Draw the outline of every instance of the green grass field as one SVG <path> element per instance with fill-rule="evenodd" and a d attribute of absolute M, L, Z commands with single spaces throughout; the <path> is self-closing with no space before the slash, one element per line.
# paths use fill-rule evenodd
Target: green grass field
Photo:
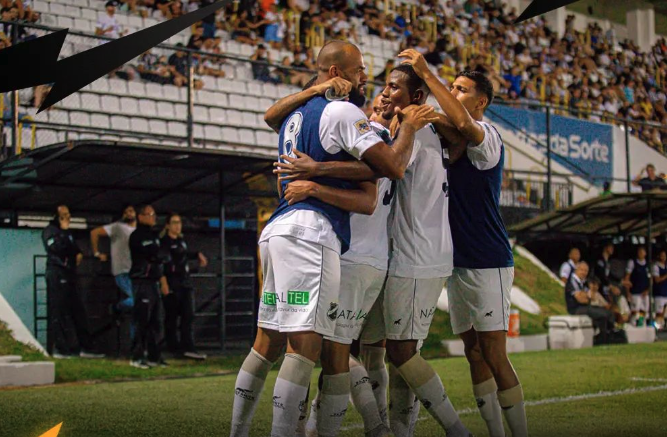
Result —
<path fill-rule="evenodd" d="M 531 436 L 665 436 L 667 409 L 667 342 L 649 345 L 629 345 L 602 347 L 584 350 L 551 351 L 517 354 L 511 357 L 521 378 L 528 403 L 527 411 Z M 61 437 L 102 436 L 226 436 L 229 431 L 235 374 L 211 377 L 95 384 L 73 383 L 40 388 L 0 390 L 0 436 L 36 437 L 63 421 Z M 462 420 L 478 436 L 486 435 L 483 423 L 475 412 L 466 362 L 461 357 L 430 361 L 442 378 L 457 409 L 463 410 Z M 270 395 L 277 373 L 276 369 L 270 374 L 251 435 L 259 437 L 268 436 L 271 418 Z M 343 437 L 363 435 L 358 414 L 351 408 L 345 419 Z M 444 435 L 422 409 L 422 418 L 417 429 L 417 437 Z"/>

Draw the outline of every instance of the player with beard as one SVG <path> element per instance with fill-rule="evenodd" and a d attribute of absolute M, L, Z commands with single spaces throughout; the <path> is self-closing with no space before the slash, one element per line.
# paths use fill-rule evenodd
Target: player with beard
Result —
<path fill-rule="evenodd" d="M 491 436 L 504 436 L 501 408 L 513 437 L 528 436 L 522 387 L 506 353 L 506 334 L 508 330 L 511 288 L 514 275 L 514 262 L 511 248 L 499 208 L 499 202 L 504 162 L 504 146 L 500 135 L 493 126 L 483 121 L 483 116 L 493 99 L 493 87 L 489 79 L 480 72 L 466 71 L 459 73 L 449 90 L 431 73 L 423 56 L 415 50 L 406 50 L 400 54 L 415 70 L 431 89 L 449 122 L 456 130 L 444 136 L 449 143 L 450 157 L 449 173 L 451 184 L 452 208 L 448 211 L 454 245 L 454 270 L 448 286 L 448 294 L 453 332 L 463 340 L 479 409 Z"/>
<path fill-rule="evenodd" d="M 446 156 L 435 128 L 429 125 L 417 132 L 412 154 L 407 166 L 404 178 L 393 183 L 390 189 L 380 194 L 384 204 L 390 204 L 394 197 L 393 216 L 389 221 L 389 234 L 392 246 L 389 273 L 382 300 L 376 303 L 376 308 L 383 308 L 378 312 L 372 311 L 362 340 L 372 344 L 367 350 L 379 350 L 386 336 L 388 353 L 391 363 L 391 430 L 398 437 L 413 435 L 416 413 L 414 391 L 429 411 L 449 435 L 469 435 L 446 396 L 441 380 L 417 352 L 418 342 L 426 338 L 435 306 L 446 278 L 451 272 L 453 261 L 451 237 L 448 226 Z M 383 118 L 388 120 L 412 105 L 423 105 L 429 90 L 409 66 L 401 66 L 391 71 L 382 95 Z M 324 174 L 329 176 L 345 178 L 352 174 L 362 174 L 363 163 L 353 162 L 327 163 L 317 164 L 302 156 L 297 160 L 291 160 L 290 170 L 280 171 L 290 177 L 309 178 Z M 377 238 L 362 236 L 368 245 Z M 376 354 L 384 367 L 384 353 Z M 373 360 L 363 361 L 370 370 Z M 451 129 L 438 123 L 438 129 Z M 398 136 L 406 125 L 401 123 Z M 375 228 L 381 227 L 382 223 L 374 223 Z"/>
<path fill-rule="evenodd" d="M 318 424 L 319 435 L 336 435 L 346 409 L 349 392 L 348 360 L 339 358 L 336 342 L 322 343 L 322 336 L 334 336 L 335 321 L 339 312 L 340 254 L 346 251 L 350 242 L 349 211 L 371 213 L 375 205 L 376 189 L 374 182 L 353 183 L 333 178 L 318 178 L 309 186 L 279 180 L 280 203 L 260 237 L 260 246 L 264 283 L 256 340 L 237 377 L 232 422 L 231 436 L 246 436 L 267 374 L 286 346 L 287 350 L 274 390 L 272 436 L 281 437 L 294 435 L 314 365 L 322 351 L 328 358 L 322 361 L 324 371 L 321 407 L 322 417 Z M 363 92 L 366 79 L 363 57 L 357 46 L 335 40 L 322 47 L 317 59 L 318 81 L 310 89 L 283 99 L 267 111 L 265 118 L 270 126 L 280 130 L 279 154 L 296 158 L 296 150 L 307 153 L 319 162 L 364 159 L 380 176 L 401 177 L 412 150 L 415 131 L 426 122 L 422 120 L 430 111 L 415 111 L 405 116 L 406 127 L 391 148 L 378 137 L 359 108 L 363 103 Z M 321 96 L 331 87 L 338 91 L 349 91 L 349 101 L 331 101 Z M 336 78 L 346 79 L 352 86 L 347 90 L 336 84 Z M 284 122 L 274 114 L 290 113 Z"/>

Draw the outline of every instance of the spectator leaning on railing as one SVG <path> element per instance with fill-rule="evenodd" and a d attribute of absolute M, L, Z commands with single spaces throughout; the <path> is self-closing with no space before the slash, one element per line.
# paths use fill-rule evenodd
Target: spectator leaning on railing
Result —
<path fill-rule="evenodd" d="M 656 174 L 655 166 L 652 164 L 648 164 L 635 178 L 632 182 L 633 185 L 641 187 L 642 192 L 656 190 L 667 190 L 667 184 L 664 179 Z M 643 173 L 647 173 L 645 177 L 641 177 L 645 174 Z"/>

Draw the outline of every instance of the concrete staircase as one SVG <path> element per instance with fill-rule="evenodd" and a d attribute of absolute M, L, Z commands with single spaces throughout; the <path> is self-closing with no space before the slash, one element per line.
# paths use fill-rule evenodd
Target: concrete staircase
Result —
<path fill-rule="evenodd" d="M 51 362 L 22 362 L 21 356 L 0 356 L 0 387 L 42 385 L 53 384 L 55 380 L 55 363 Z"/>

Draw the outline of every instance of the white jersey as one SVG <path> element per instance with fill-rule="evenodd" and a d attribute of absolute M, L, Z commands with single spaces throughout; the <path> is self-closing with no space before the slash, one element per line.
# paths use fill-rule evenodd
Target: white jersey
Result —
<path fill-rule="evenodd" d="M 448 216 L 449 198 L 448 178 L 445 163 L 449 159 L 447 150 L 442 148 L 439 136 L 430 124 L 416 133 L 412 155 L 403 179 L 397 181 L 395 199 L 389 224 L 390 246 L 391 253 L 389 267 L 389 275 L 408 278 L 423 279 L 447 277 L 451 275 L 453 268 L 453 246 Z"/>
<path fill-rule="evenodd" d="M 392 197 L 391 188 L 392 182 L 387 178 L 382 178 L 377 181 L 378 198 L 376 207 L 372 215 L 350 213 L 351 241 L 349 250 L 341 256 L 341 264 L 362 264 L 371 266 L 379 270 L 387 270 L 389 253 L 387 223 L 391 209 Z M 386 128 L 375 122 L 371 122 L 371 125 L 381 138 L 390 140 L 389 132 Z"/>

